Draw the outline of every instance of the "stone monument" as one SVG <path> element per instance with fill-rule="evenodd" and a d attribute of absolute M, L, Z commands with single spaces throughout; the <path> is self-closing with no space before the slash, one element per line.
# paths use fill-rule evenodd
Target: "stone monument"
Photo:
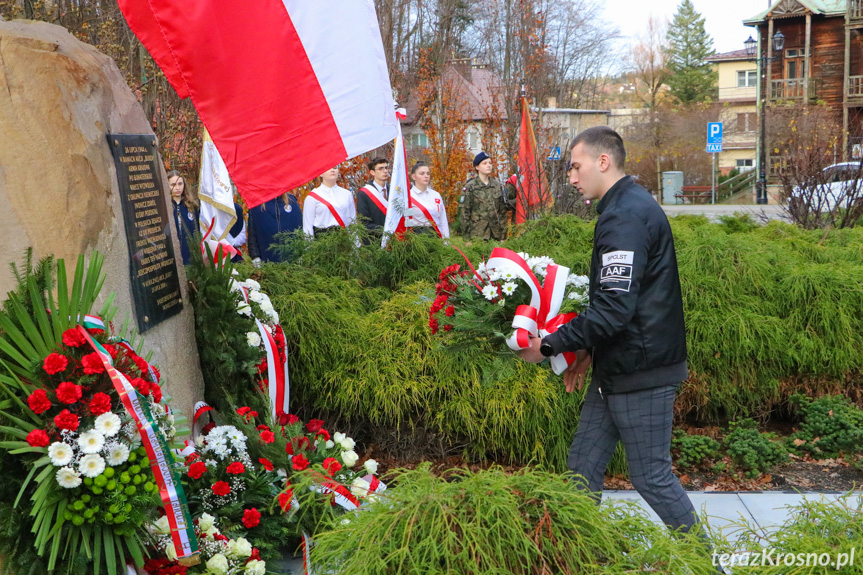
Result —
<path fill-rule="evenodd" d="M 42 22 L 0 19 L 0 231 L 5 256 L 0 264 L 0 296 L 15 287 L 7 262 L 19 260 L 27 247 L 32 245 L 36 258 L 51 254 L 64 259 L 72 270 L 79 254 L 91 255 L 95 249 L 105 255 L 103 273 L 108 274 L 95 312 L 109 294 L 116 293 L 117 323 L 128 317 L 131 326 L 136 326 L 130 269 L 130 253 L 118 178 L 107 134 L 137 134 L 155 137 L 143 111 L 112 59 L 73 37 L 62 27 Z M 204 396 L 194 332 L 193 310 L 188 302 L 185 274 L 181 264 L 176 265 L 182 309 L 146 331 L 142 353 L 153 350 L 153 362 L 161 368 L 165 392 L 173 396 L 175 404 L 190 420 L 193 404 Z M 155 200 L 164 204 L 166 214 L 171 214 L 165 170 L 156 159 L 157 188 L 163 191 Z M 180 254 L 176 233 L 172 231 L 173 253 Z"/>

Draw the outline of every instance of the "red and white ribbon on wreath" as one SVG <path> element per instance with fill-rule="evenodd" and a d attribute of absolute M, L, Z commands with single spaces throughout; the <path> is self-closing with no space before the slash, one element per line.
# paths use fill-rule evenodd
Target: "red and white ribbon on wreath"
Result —
<path fill-rule="evenodd" d="M 201 249 L 203 260 L 208 265 L 211 261 L 207 256 L 208 247 L 214 265 L 223 265 L 237 255 L 242 257 L 241 252 L 225 240 L 217 241 L 209 238 L 215 225 L 215 216 L 201 242 Z"/>
<path fill-rule="evenodd" d="M 215 411 L 213 407 L 203 401 L 198 401 L 194 407 L 194 411 L 191 434 L 193 447 L 197 446 L 197 439 L 201 434 L 203 429 L 207 423 L 206 419 L 203 415 Z M 210 415 L 211 418 L 212 413 Z"/>
<path fill-rule="evenodd" d="M 183 488 L 173 470 L 173 457 L 164 437 L 152 418 L 148 406 L 142 402 L 136 390 L 125 375 L 114 367 L 112 358 L 102 345 L 95 341 L 85 326 L 98 329 L 104 329 L 104 324 L 97 318 L 98 322 L 92 322 L 89 318 L 85 318 L 84 325 L 78 325 L 78 330 L 100 358 L 107 373 L 126 410 L 135 422 L 152 469 L 170 527 L 172 542 L 178 558 L 182 559 L 198 555 L 198 545 Z"/>
<path fill-rule="evenodd" d="M 268 370 L 268 392 L 273 418 L 277 419 L 280 413 L 289 413 L 289 376 L 287 356 L 286 350 L 284 362 L 281 359 L 275 339 L 269 329 L 259 320 L 255 318 L 266 353 Z M 249 297 L 247 288 L 243 287 L 241 291 L 245 302 L 250 305 Z M 281 329 L 280 325 L 276 324 L 275 329 Z"/>
<path fill-rule="evenodd" d="M 530 347 L 529 336 L 543 337 L 556 331 L 560 326 L 576 317 L 577 313 L 558 314 L 564 299 L 566 284 L 569 274 L 569 268 L 555 264 L 548 264 L 544 283 L 541 283 L 523 258 L 511 250 L 503 248 L 494 248 L 485 267 L 495 269 L 500 273 L 512 273 L 524 281 L 531 290 L 531 300 L 529 305 L 521 305 L 517 307 L 512 326 L 515 330 L 507 340 L 507 345 L 514 351 L 519 351 Z M 572 351 L 550 357 L 553 370 L 557 375 L 563 373 L 575 360 L 575 355 Z"/>

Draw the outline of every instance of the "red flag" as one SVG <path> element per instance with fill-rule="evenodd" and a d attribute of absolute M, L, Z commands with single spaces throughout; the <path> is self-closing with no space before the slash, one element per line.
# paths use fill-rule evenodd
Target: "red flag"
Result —
<path fill-rule="evenodd" d="M 189 3 L 172 0 L 117 0 L 131 28 L 153 56 L 180 97 L 189 94 L 241 195 L 251 208 L 307 182 L 334 165 L 391 141 L 396 135 L 392 94 L 373 0 L 332 3 L 306 0 L 257 0 L 248 3 L 231 0 L 198 0 Z"/>
<path fill-rule="evenodd" d="M 540 205 L 549 203 L 548 186 L 537 162 L 536 149 L 536 141 L 532 126 L 529 108 L 526 98 L 522 97 L 521 102 L 522 116 L 519 141 L 518 164 L 519 168 L 518 191 L 516 209 L 516 223 L 523 223 L 529 214 L 533 213 Z"/>

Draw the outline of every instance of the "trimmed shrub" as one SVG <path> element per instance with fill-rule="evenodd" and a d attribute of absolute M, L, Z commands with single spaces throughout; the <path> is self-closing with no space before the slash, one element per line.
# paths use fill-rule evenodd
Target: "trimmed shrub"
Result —
<path fill-rule="evenodd" d="M 825 396 L 814 400 L 798 394 L 790 398 L 793 403 L 800 406 L 803 420 L 796 432 L 788 438 L 789 449 L 798 454 L 808 454 L 818 458 L 827 458 L 838 457 L 840 454 L 850 458 L 863 451 L 863 411 L 855 406 L 844 396 Z"/>
<path fill-rule="evenodd" d="M 788 461 L 788 453 L 782 444 L 776 441 L 776 434 L 759 432 L 755 420 L 747 419 L 730 423 L 730 431 L 723 440 L 723 446 L 735 465 L 745 473 L 746 477 L 753 478 L 763 473 L 767 473 L 775 466 Z"/>
<path fill-rule="evenodd" d="M 634 503 L 597 506 L 595 500 L 563 476 L 539 470 L 523 470 L 510 476 L 499 469 L 476 472 L 456 472 L 445 478 L 433 477 L 427 464 L 414 471 L 406 471 L 396 477 L 397 485 L 384 493 L 380 502 L 319 534 L 312 549 L 312 562 L 320 571 L 344 574 L 390 574 L 413 573 L 454 575 L 559 573 L 610 574 L 653 572 L 671 574 L 715 574 L 708 548 L 696 534 L 672 536 L 665 527 L 652 523 Z"/>
<path fill-rule="evenodd" d="M 688 434 L 681 429 L 675 429 L 672 436 L 671 448 L 673 452 L 676 452 L 676 462 L 679 468 L 690 468 L 699 467 L 707 461 L 717 460 L 719 456 L 720 443 L 714 439 L 706 436 Z"/>

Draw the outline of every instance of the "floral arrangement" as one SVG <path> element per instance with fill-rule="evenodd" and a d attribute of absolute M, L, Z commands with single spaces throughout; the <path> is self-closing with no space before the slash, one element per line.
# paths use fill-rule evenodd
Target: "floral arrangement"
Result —
<path fill-rule="evenodd" d="M 218 575 L 266 575 L 266 563 L 261 557 L 259 550 L 243 537 L 233 539 L 222 534 L 217 526 L 216 518 L 204 512 L 200 518 L 194 520 L 194 531 L 199 543 L 200 557 L 201 561 L 198 565 L 187 567 L 178 563 L 170 537 L 170 531 L 167 518 L 163 516 L 150 527 L 156 538 L 155 546 L 164 552 L 166 556 L 147 560 L 142 569 L 148 575 L 190 575 L 195 574 Z"/>
<path fill-rule="evenodd" d="M 386 488 L 374 477 L 378 464 L 369 458 L 357 471 L 359 459 L 353 439 L 342 433 L 329 433 L 321 420 L 313 419 L 305 424 L 292 414 L 281 414 L 274 425 L 260 422 L 264 419 L 257 411 L 245 406 L 236 410 L 230 425 L 206 425 L 197 441 L 195 453 L 188 456 L 184 481 L 190 494 L 190 505 L 194 515 L 207 513 L 217 517 L 225 533 L 242 535 L 255 543 L 264 558 L 276 558 L 288 539 L 297 540 L 305 533 L 313 534 L 324 519 L 358 507 Z"/>
<path fill-rule="evenodd" d="M 557 309 L 548 318 L 556 316 L 572 318 L 588 306 L 589 277 L 569 273 L 568 268 L 557 265 L 549 256 L 537 256 L 496 248 L 487 262 L 481 262 L 475 269 L 466 259 L 469 270 L 457 264 L 446 267 L 439 274 L 435 289 L 435 296 L 430 309 L 429 326 L 432 333 L 451 332 L 450 342 L 472 345 L 484 340 L 498 346 L 506 341 L 515 325 L 513 319 L 528 306 L 534 306 L 539 312 L 541 298 L 550 296 L 550 290 L 542 283 L 552 270 L 558 302 Z"/>
<path fill-rule="evenodd" d="M 92 560 L 89 571 L 114 573 L 120 561 L 143 562 L 139 535 L 163 505 L 146 446 L 171 458 L 169 445 L 183 419 L 171 411 L 161 390 L 159 370 L 135 352 L 130 343 L 111 335 L 111 324 L 83 313 L 98 291 L 97 277 L 101 260 L 94 256 L 86 282 L 80 259 L 73 292 L 81 299 L 65 300 L 65 285 L 57 303 L 43 301 L 38 290 L 30 289 L 32 316 L 27 316 L 19 299 L 6 303 L 15 313 L 17 324 L 6 314 L 0 315 L 0 324 L 6 337 L 2 346 L 7 374 L 0 376 L 0 389 L 8 399 L 1 413 L 8 424 L 0 427 L 7 439 L 0 446 L 30 471 L 21 486 L 16 504 L 26 507 L 33 522 L 34 546 L 40 556 L 47 551 L 49 571 L 60 562 L 79 568 Z M 138 424 L 151 429 L 144 446 Z M 65 284 L 65 270 L 59 262 L 58 284 Z M 158 473 L 171 482 L 170 469 Z"/>

